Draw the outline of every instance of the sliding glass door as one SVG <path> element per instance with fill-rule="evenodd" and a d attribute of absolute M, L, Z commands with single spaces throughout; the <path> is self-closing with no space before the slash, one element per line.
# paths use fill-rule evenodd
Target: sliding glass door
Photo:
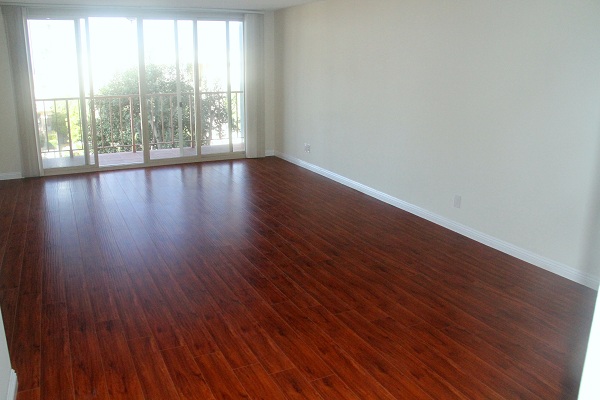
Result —
<path fill-rule="evenodd" d="M 29 22 L 29 37 L 31 44 L 30 49 L 32 69 L 35 82 L 34 88 L 35 106 L 37 121 L 38 142 L 43 169 L 82 166 L 86 164 L 86 151 L 88 147 L 88 137 L 84 131 L 86 125 L 82 123 L 82 106 L 86 103 L 81 101 L 78 38 L 76 34 L 76 20 L 35 20 Z"/>
<path fill-rule="evenodd" d="M 90 112 L 90 126 L 94 139 L 98 166 L 106 166 L 143 163 L 143 140 L 140 123 L 140 109 L 137 20 L 130 18 L 91 18 L 81 21 L 82 39 L 87 36 L 83 46 L 88 51 L 82 55 L 89 74 L 84 81 L 87 85 L 86 90 L 86 98 Z"/>
<path fill-rule="evenodd" d="M 143 20 L 144 47 L 144 75 L 148 124 L 150 159 L 158 159 L 197 156 L 197 150 L 195 133 L 194 64 L 194 20 Z"/>
<path fill-rule="evenodd" d="M 198 60 L 200 81 L 202 122 L 201 137 L 202 150 L 203 154 L 223 153 L 244 150 L 244 134 L 242 109 L 244 105 L 243 92 L 243 66 L 242 39 L 243 31 L 241 22 L 209 21 L 199 21 L 198 26 Z"/>
<path fill-rule="evenodd" d="M 161 19 L 101 17 L 86 17 L 71 19 L 29 19 L 28 25 L 39 149 L 44 169 L 68 167 L 103 167 L 133 164 L 155 164 L 175 159 L 199 160 L 202 155 L 217 155 L 245 151 L 244 115 L 243 26 L 241 21 L 207 21 L 192 19 Z"/>

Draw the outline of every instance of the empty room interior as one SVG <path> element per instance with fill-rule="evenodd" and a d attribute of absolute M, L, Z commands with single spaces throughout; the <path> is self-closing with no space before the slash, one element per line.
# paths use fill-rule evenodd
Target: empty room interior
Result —
<path fill-rule="evenodd" d="M 111 399 L 180 400 L 189 399 L 481 399 L 600 399 L 600 311 L 595 310 L 600 277 L 600 1 L 277 0 L 0 0 L 0 400 Z"/>

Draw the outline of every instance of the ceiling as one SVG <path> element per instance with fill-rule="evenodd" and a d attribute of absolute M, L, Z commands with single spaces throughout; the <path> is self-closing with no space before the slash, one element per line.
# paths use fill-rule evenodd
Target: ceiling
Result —
<path fill-rule="evenodd" d="M 311 2 L 316 0 L 24 0 L 23 3 L 27 4 L 60 5 L 83 5 L 106 6 L 133 7 L 162 7 L 216 9 L 257 10 L 272 10 L 279 9 Z M 12 2 L 10 0 L 6 3 Z"/>

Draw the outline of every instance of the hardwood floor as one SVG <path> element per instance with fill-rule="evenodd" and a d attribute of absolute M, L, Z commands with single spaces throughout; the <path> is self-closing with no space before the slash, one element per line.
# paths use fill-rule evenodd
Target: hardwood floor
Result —
<path fill-rule="evenodd" d="M 0 182 L 0 301 L 12 362 L 19 378 L 19 399 L 238 399 L 576 399 L 596 292 L 515 259 L 279 159 L 267 158 Z"/>

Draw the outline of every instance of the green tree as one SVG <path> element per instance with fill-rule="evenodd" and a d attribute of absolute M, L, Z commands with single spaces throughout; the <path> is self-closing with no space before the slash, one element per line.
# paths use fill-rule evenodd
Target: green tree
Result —
<path fill-rule="evenodd" d="M 159 149 L 179 147 L 179 120 L 177 108 L 181 109 L 181 131 L 185 147 L 192 146 L 195 142 L 193 135 L 195 122 L 194 115 L 194 90 L 191 71 L 182 71 L 180 84 L 181 100 L 178 106 L 177 95 L 177 78 L 175 68 L 171 66 L 148 64 L 146 68 L 147 111 L 152 149 Z M 131 149 L 134 143 L 137 150 L 141 149 L 141 128 L 139 97 L 139 79 L 137 69 L 133 68 L 118 74 L 106 85 L 99 90 L 95 100 L 97 141 L 100 152 L 117 152 L 122 148 Z M 228 133 L 226 128 L 229 121 L 226 93 L 221 93 L 217 85 L 210 90 L 204 80 L 201 85 L 201 121 L 200 138 L 204 145 L 216 137 L 221 138 L 226 137 Z M 234 118 L 233 130 L 239 129 L 238 118 Z"/>
<path fill-rule="evenodd" d="M 40 120 L 37 125 L 41 127 L 40 134 L 40 146 L 49 150 L 59 150 L 68 149 L 71 143 L 73 150 L 82 149 L 82 134 L 79 115 L 79 100 L 60 100 L 56 101 L 48 101 L 42 102 L 38 116 Z"/>

